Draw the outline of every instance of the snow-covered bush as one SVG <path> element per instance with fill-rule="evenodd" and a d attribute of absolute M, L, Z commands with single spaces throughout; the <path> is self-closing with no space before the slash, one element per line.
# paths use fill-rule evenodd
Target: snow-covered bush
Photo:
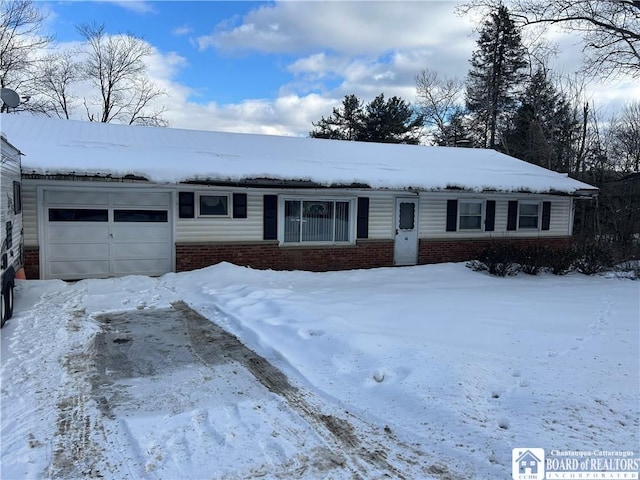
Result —
<path fill-rule="evenodd" d="M 495 243 L 485 248 L 479 255 L 477 259 L 466 264 L 475 271 L 486 271 L 491 274 L 498 276 L 506 276 L 515 275 L 519 270 L 519 266 L 516 261 L 519 247 L 513 244 L 507 243 Z"/>
<path fill-rule="evenodd" d="M 578 244 L 576 251 L 576 258 L 574 264 L 576 270 L 587 275 L 591 275 L 613 269 L 615 261 L 613 250 L 611 243 L 606 241 L 593 241 Z"/>

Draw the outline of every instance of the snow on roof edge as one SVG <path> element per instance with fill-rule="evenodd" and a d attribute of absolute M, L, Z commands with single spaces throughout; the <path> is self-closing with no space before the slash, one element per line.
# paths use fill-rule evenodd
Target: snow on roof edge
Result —
<path fill-rule="evenodd" d="M 305 182 L 327 187 L 338 185 L 367 185 L 373 189 L 436 191 L 457 189 L 476 192 L 512 192 L 521 191 L 570 195 L 595 195 L 597 188 L 569 177 L 517 159 L 493 150 L 372 143 L 279 136 L 95 123 L 2 113 L 2 130 L 24 152 L 23 167 L 32 174 L 49 176 L 66 175 L 124 178 L 131 175 L 145 178 L 154 183 L 174 184 L 193 181 L 220 182 L 240 182 L 258 178 L 266 178 L 281 182 Z"/>

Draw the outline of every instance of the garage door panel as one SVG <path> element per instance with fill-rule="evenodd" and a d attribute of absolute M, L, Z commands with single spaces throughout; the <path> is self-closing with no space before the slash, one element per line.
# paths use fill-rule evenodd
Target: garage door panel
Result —
<path fill-rule="evenodd" d="M 45 244 L 43 259 L 46 278 L 79 279 L 84 278 L 101 278 L 131 274 L 160 275 L 172 271 L 174 254 L 172 214 L 172 195 L 168 192 L 148 192 L 126 188 L 119 191 L 113 189 L 92 191 L 72 188 L 66 191 L 58 190 L 44 190 L 44 217 L 45 227 L 43 236 Z"/>
<path fill-rule="evenodd" d="M 172 267 L 170 259 L 160 258 L 162 259 L 148 259 L 126 260 L 116 260 L 113 262 L 115 275 L 126 275 L 135 274 L 157 276 L 171 271 Z"/>
<path fill-rule="evenodd" d="M 147 243 L 161 242 L 166 243 L 166 239 L 170 237 L 170 230 L 167 224 L 156 225 L 142 224 L 127 224 L 127 226 L 117 226 L 113 227 L 113 237 L 116 242 Z"/>
<path fill-rule="evenodd" d="M 63 225 L 57 224 L 55 225 L 49 224 L 47 231 L 47 240 L 49 244 L 61 242 L 90 243 L 107 241 L 109 237 L 109 229 L 108 224 L 100 224 L 92 223 L 88 225 L 81 225 L 77 223 Z"/>
<path fill-rule="evenodd" d="M 45 192 L 45 203 L 49 205 L 58 205 L 62 204 L 67 205 L 80 205 L 85 206 L 90 205 L 94 206 L 101 205 L 105 206 L 109 204 L 109 196 L 108 192 L 100 191 L 73 191 L 49 190 Z"/>
<path fill-rule="evenodd" d="M 65 243 L 63 244 L 50 244 L 49 249 L 49 255 L 56 260 L 68 260 L 77 261 L 78 259 L 97 260 L 108 260 L 110 255 L 110 248 L 109 243 Z"/>
<path fill-rule="evenodd" d="M 89 260 L 84 259 L 75 261 L 63 261 L 65 262 L 55 261 L 49 262 L 49 277 L 73 280 L 84 278 L 94 278 L 110 276 L 110 266 L 108 260 Z"/>
<path fill-rule="evenodd" d="M 117 260 L 122 259 L 171 259 L 172 247 L 166 243 L 149 243 L 123 244 L 117 243 L 113 245 L 113 258 Z"/>
<path fill-rule="evenodd" d="M 141 194 L 134 192 L 121 192 L 123 193 L 112 194 L 111 204 L 115 206 L 129 206 L 133 205 L 137 207 L 140 206 L 155 206 L 169 208 L 170 206 L 170 197 L 167 193 L 159 192 L 154 192 Z"/>

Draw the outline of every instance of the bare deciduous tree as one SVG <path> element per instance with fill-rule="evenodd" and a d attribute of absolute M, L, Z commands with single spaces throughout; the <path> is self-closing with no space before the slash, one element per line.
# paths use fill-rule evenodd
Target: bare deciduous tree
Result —
<path fill-rule="evenodd" d="M 153 109 L 153 101 L 166 94 L 148 78 L 145 59 L 152 54 L 151 48 L 142 40 L 131 35 L 120 35 L 110 36 L 106 34 L 104 25 L 82 24 L 77 29 L 87 42 L 88 50 L 87 57 L 82 66 L 82 76 L 98 89 L 98 95 L 93 99 L 84 99 L 85 110 L 90 121 L 106 122 L 117 121 L 128 124 L 167 125 L 161 117 L 163 109 Z"/>
<path fill-rule="evenodd" d="M 40 35 L 45 17 L 31 0 L 0 0 L 0 84 L 2 88 L 8 87 L 20 92 L 28 90 L 32 87 L 34 78 L 37 71 L 40 60 L 37 53 L 51 43 L 52 37 Z M 42 106 L 37 101 L 20 105 L 20 109 L 42 111 Z M 6 106 L 2 104 L 2 112 L 7 111 Z"/>
<path fill-rule="evenodd" d="M 440 77 L 438 72 L 426 69 L 420 72 L 415 78 L 416 83 L 417 97 L 417 102 L 424 117 L 426 126 L 435 128 L 434 136 L 440 139 L 447 137 L 447 130 L 452 118 L 462 109 L 462 94 L 464 86 L 464 82 L 457 78 Z"/>
<path fill-rule="evenodd" d="M 72 91 L 73 84 L 80 80 L 80 66 L 75 60 L 73 52 L 65 52 L 60 54 L 52 54 L 44 57 L 42 63 L 42 70 L 36 79 L 35 84 L 35 90 L 42 96 L 41 101 L 46 102 L 47 110 L 61 118 L 69 119 L 78 97 Z"/>
<path fill-rule="evenodd" d="M 640 101 L 635 101 L 626 105 L 621 114 L 612 119 L 608 131 L 610 150 L 610 155 L 614 158 L 617 169 L 625 173 L 636 172 L 640 172 Z"/>
<path fill-rule="evenodd" d="M 640 77 L 640 2 L 632 0 L 512 0 L 506 2 L 514 19 L 520 26 L 543 25 L 558 25 L 569 31 L 581 35 L 584 41 L 584 68 L 587 72 L 607 77 L 622 74 L 627 74 L 633 77 Z M 495 8 L 503 0 L 471 0 L 459 9 L 462 14 L 476 8 Z"/>

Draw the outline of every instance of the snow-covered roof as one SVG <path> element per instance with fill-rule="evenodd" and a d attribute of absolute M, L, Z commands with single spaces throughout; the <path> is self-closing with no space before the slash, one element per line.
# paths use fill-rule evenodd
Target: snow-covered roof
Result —
<path fill-rule="evenodd" d="M 525 191 L 539 193 L 589 194 L 598 191 L 594 187 L 557 173 L 491 150 L 354 142 L 305 138 L 120 125 L 67 120 L 16 114 L 1 114 L 0 129 L 25 155 L 22 161 L 24 173 L 91 175 L 119 177 L 134 175 L 159 183 L 175 183 L 189 181 L 228 182 L 244 182 L 258 179 L 288 182 L 308 182 L 322 186 L 363 184 L 376 189 L 399 189 L 438 190 L 456 188 L 473 191 Z"/>

